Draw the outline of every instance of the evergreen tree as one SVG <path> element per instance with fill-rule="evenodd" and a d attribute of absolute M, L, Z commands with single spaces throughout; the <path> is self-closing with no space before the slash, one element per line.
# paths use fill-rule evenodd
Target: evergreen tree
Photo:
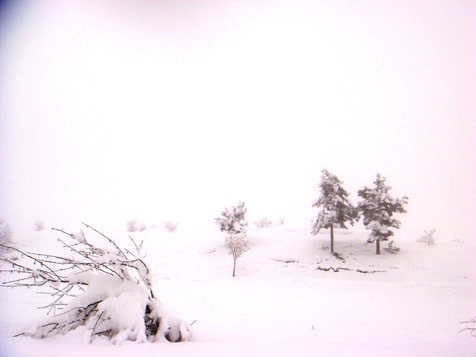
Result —
<path fill-rule="evenodd" d="M 380 241 L 387 241 L 389 237 L 395 233 L 389 228 L 400 228 L 401 222 L 393 217 L 394 213 L 406 213 L 404 205 L 408 203 L 408 197 L 404 196 L 400 198 L 392 198 L 389 194 L 391 187 L 386 185 L 386 178 L 378 174 L 374 183 L 375 187 L 371 188 L 365 187 L 358 191 L 358 196 L 362 198 L 358 205 L 358 210 L 363 216 L 363 221 L 365 228 L 371 231 L 368 240 L 369 243 L 376 242 L 376 254 L 380 254 Z"/>
<path fill-rule="evenodd" d="M 221 231 L 227 232 L 229 235 L 244 233 L 246 232 L 246 227 L 248 224 L 245 220 L 245 215 L 247 210 L 244 206 L 244 202 L 240 202 L 235 208 L 234 205 L 231 209 L 225 208 L 221 213 L 222 217 L 216 218 L 215 221 L 218 225 Z"/>
<path fill-rule="evenodd" d="M 352 226 L 357 216 L 355 208 L 353 207 L 348 198 L 348 194 L 342 186 L 342 182 L 334 175 L 323 169 L 320 184 L 320 191 L 321 193 L 318 199 L 313 205 L 313 207 L 321 208 L 312 229 L 312 234 L 315 235 L 323 228 L 330 228 L 330 247 L 331 253 L 334 253 L 334 227 L 338 226 L 342 228 L 348 228 L 344 223 L 349 222 Z"/>

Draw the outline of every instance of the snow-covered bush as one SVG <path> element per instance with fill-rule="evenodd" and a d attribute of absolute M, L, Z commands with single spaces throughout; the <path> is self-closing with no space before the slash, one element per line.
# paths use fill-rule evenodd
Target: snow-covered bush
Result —
<path fill-rule="evenodd" d="M 44 221 L 40 220 L 39 220 L 35 222 L 35 226 L 34 226 L 36 231 L 40 231 L 44 230 L 45 226 L 45 225 Z"/>
<path fill-rule="evenodd" d="M 145 231 L 148 227 L 147 225 L 143 223 L 139 223 L 135 220 L 131 220 L 127 222 L 126 227 L 126 231 L 129 232 L 141 232 Z"/>
<path fill-rule="evenodd" d="M 434 229 L 429 230 L 431 231 L 427 231 L 425 230 L 424 232 L 417 241 L 417 242 L 422 243 L 424 243 L 428 245 L 434 245 L 436 242 L 436 238 L 435 240 L 434 233 L 437 231 Z"/>
<path fill-rule="evenodd" d="M 138 224 L 136 220 L 131 220 L 127 222 L 126 227 L 126 231 L 129 232 L 137 232 L 138 230 Z"/>
<path fill-rule="evenodd" d="M 266 228 L 271 226 L 272 225 L 272 221 L 266 217 L 263 218 L 254 222 L 255 226 L 259 228 Z"/>
<path fill-rule="evenodd" d="M 153 292 L 151 269 L 143 259 L 141 251 L 142 243 L 138 245 L 131 237 L 136 252 L 119 247 L 114 241 L 92 227 L 85 225 L 107 243 L 108 248 L 102 248 L 90 243 L 83 231 L 73 235 L 60 229 L 53 229 L 63 234 L 67 238 L 58 240 L 66 250 L 64 255 L 55 255 L 35 253 L 27 253 L 13 247 L 5 247 L 10 250 L 21 254 L 22 258 L 17 260 L 2 258 L 2 262 L 9 264 L 11 269 L 3 269 L 3 272 L 15 273 L 14 279 L 2 282 L 3 287 L 47 287 L 52 298 L 47 314 L 54 313 L 36 324 L 30 329 L 20 334 L 37 338 L 42 338 L 58 334 L 63 334 L 83 326 L 91 341 L 101 335 L 116 344 L 128 340 L 140 342 L 162 340 L 174 342 L 187 340 L 190 335 L 190 327 L 178 319 L 169 316 Z"/>
<path fill-rule="evenodd" d="M 2 219 L 0 219 L 0 245 L 8 245 L 12 243 L 12 237 L 13 233 L 12 230 L 6 221 Z M 0 256 L 2 256 L 5 251 L 5 248 L 0 247 Z"/>

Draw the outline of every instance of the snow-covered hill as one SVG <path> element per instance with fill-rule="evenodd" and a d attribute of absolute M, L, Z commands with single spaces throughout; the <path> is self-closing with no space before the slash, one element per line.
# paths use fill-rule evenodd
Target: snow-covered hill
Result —
<path fill-rule="evenodd" d="M 464 326 L 460 322 L 476 316 L 476 267 L 473 262 L 475 246 L 463 241 L 439 242 L 433 246 L 408 241 L 395 244 L 401 248 L 400 254 L 393 255 L 383 251 L 383 255 L 375 256 L 375 246 L 365 244 L 366 233 L 340 230 L 336 234 L 335 249 L 344 260 L 330 255 L 328 233 L 324 231 L 316 237 L 310 236 L 308 227 L 285 226 L 262 228 L 250 227 L 248 235 L 252 248 L 238 260 L 237 277 L 232 278 L 232 259 L 224 246 L 224 236 L 216 230 L 194 232 L 181 229 L 171 233 L 158 229 L 133 234 L 137 240 L 143 239 L 148 262 L 153 268 L 155 290 L 166 307 L 193 325 L 192 341 L 183 343 L 150 343 L 138 344 L 130 342 L 115 346 L 104 340 L 96 340 L 90 345 L 81 330 L 68 335 L 39 340 L 11 336 L 42 317 L 43 311 L 36 308 L 48 300 L 49 296 L 39 295 L 30 289 L 1 289 L 0 356 L 126 356 L 131 355 L 192 356 L 317 356 L 471 356 L 476 349 L 476 339 L 465 332 L 458 333 Z M 14 236 L 19 248 L 31 251 L 58 249 L 57 232 L 43 231 Z M 122 244 L 130 244 L 126 232 L 106 233 Z M 339 267 L 349 269 L 337 272 L 317 270 L 317 268 Z"/>

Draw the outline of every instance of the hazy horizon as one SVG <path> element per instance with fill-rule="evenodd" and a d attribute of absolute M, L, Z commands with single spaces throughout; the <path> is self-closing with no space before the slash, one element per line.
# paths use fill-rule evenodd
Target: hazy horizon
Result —
<path fill-rule="evenodd" d="M 476 42 L 473 27 L 476 22 L 476 4 L 469 1 L 334 2 L 304 1 L 185 2 L 71 1 L 15 1 L 4 7 L 0 27 L 0 163 L 0 216 L 17 229 L 33 229 L 35 220 L 43 220 L 50 226 L 87 222 L 98 226 L 135 219 L 152 225 L 175 219 L 178 223 L 212 221 L 224 207 L 246 201 L 250 221 L 266 216 L 303 224 L 314 218 L 318 212 L 310 206 L 317 197 L 321 171 L 326 168 L 340 178 L 356 203 L 358 189 L 372 185 L 377 172 L 386 176 L 394 196 L 409 195 L 408 214 L 399 216 L 404 223 L 396 238 L 416 239 L 425 229 L 437 229 L 437 239 L 471 239 L 476 202 L 475 179 Z"/>

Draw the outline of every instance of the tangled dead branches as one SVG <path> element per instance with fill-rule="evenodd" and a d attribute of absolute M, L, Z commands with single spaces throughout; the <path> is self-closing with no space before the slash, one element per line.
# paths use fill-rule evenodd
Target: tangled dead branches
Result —
<path fill-rule="evenodd" d="M 52 228 L 64 236 L 58 239 L 68 254 L 60 255 L 26 252 L 14 247 L 1 245 L 4 249 L 20 255 L 19 260 L 6 255 L 0 259 L 4 263 L 0 272 L 16 276 L 12 279 L 3 281 L 0 286 L 5 287 L 45 287 L 52 298 L 51 303 L 41 307 L 47 309 L 47 315 L 52 315 L 29 331 L 18 334 L 39 338 L 60 334 L 64 334 L 81 326 L 85 326 L 89 330 L 91 342 L 96 336 L 104 336 L 116 343 L 128 340 L 143 342 L 164 339 L 175 342 L 187 339 L 190 334 L 189 327 L 179 320 L 168 317 L 153 291 L 151 269 L 143 259 L 142 251 L 143 241 L 139 245 L 129 236 L 136 252 L 119 247 L 115 241 L 89 225 L 84 224 L 85 228 L 92 231 L 107 244 L 107 248 L 101 248 L 88 241 L 83 231 L 76 234 L 68 233 L 62 229 Z"/>

